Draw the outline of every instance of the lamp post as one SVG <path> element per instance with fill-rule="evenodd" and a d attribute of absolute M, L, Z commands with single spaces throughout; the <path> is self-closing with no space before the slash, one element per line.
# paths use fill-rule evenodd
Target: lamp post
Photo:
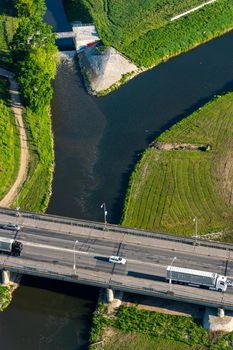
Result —
<path fill-rule="evenodd" d="M 102 209 L 103 207 L 104 215 L 104 228 L 106 231 L 107 225 L 107 214 L 106 205 L 104 201 L 101 206 Z"/>
<path fill-rule="evenodd" d="M 17 192 L 16 201 L 16 214 L 15 214 L 17 218 L 18 216 L 19 218 L 20 214 L 19 212 L 20 208 L 18 204 L 18 194 Z"/>
<path fill-rule="evenodd" d="M 174 257 L 170 265 L 170 273 L 169 284 L 172 284 L 172 266 L 174 262 L 176 259 L 176 257 Z"/>
<path fill-rule="evenodd" d="M 76 249 L 75 251 L 76 246 L 79 242 L 80 241 L 76 240 L 73 247 L 73 251 L 74 255 L 73 256 L 74 259 L 73 264 L 73 268 L 75 274 L 76 266 Z"/>
<path fill-rule="evenodd" d="M 194 223 L 195 221 L 195 245 L 197 245 L 197 238 L 198 234 L 197 223 L 197 218 L 196 216 L 193 220 Z"/>

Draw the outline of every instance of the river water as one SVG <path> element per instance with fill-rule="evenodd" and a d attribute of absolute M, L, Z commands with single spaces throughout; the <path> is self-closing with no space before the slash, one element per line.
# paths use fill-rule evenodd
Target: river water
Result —
<path fill-rule="evenodd" d="M 109 222 L 118 223 L 122 212 L 122 206 L 130 175 L 140 154 L 159 133 L 170 125 L 184 117 L 211 99 L 216 95 L 232 88 L 233 56 L 232 44 L 233 32 L 176 58 L 172 59 L 165 64 L 159 66 L 138 76 L 116 91 L 104 97 L 98 98 L 88 95 L 84 90 L 77 62 L 71 59 L 62 60 L 54 85 L 54 97 L 52 103 L 53 125 L 55 140 L 55 155 L 56 165 L 53 186 L 53 193 L 48 209 L 49 213 L 99 221 L 103 221 L 103 211 L 100 207 L 102 202 L 106 202 Z"/>
<path fill-rule="evenodd" d="M 232 89 L 233 55 L 232 45 L 233 33 L 230 33 L 190 52 L 173 59 L 162 65 L 137 77 L 118 90 L 105 97 L 97 98 L 89 96 L 85 92 L 76 60 L 70 58 L 62 60 L 54 85 L 54 95 L 52 103 L 52 111 L 56 165 L 53 186 L 53 193 L 48 209 L 49 213 L 93 220 L 102 220 L 103 212 L 100 207 L 102 202 L 106 202 L 108 213 L 108 220 L 115 223 L 119 222 L 125 192 L 130 174 L 141 153 L 160 132 L 187 115 L 217 94 Z M 91 315 L 95 305 L 97 290 L 54 281 L 25 277 L 22 286 L 15 292 L 12 304 L 0 316 L 0 328 L 1 348 L 5 350 L 20 349 L 29 350 L 77 350 L 86 348 Z M 53 25 L 56 31 L 71 30 L 64 16 L 60 0 L 47 0 L 48 10 L 46 20 Z"/>

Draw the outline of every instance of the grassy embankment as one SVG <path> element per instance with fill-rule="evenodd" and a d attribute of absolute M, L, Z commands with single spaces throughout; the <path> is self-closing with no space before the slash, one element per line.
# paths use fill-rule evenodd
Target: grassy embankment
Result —
<path fill-rule="evenodd" d="M 19 150 L 19 144 L 18 131 L 15 122 L 15 118 L 13 114 L 9 105 L 8 84 L 8 80 L 0 76 L 0 136 L 1 134 L 0 143 L 0 197 L 3 197 L 5 193 L 7 193 L 14 182 L 18 172 L 20 151 Z"/>
<path fill-rule="evenodd" d="M 19 164 L 19 146 L 18 131 L 15 122 L 15 118 L 10 108 L 10 102 L 8 90 L 9 88 L 8 80 L 5 78 L 0 76 L 0 132 L 1 136 L 0 143 L 0 198 L 4 196 L 8 191 L 13 183 L 17 175 Z M 13 36 L 16 21 L 12 15 L 12 11 L 8 0 L 4 0 L 0 2 L 0 67 L 9 68 L 12 62 L 10 53 L 9 44 Z"/>
<path fill-rule="evenodd" d="M 51 127 L 50 110 L 48 103 L 35 111 L 28 107 L 24 108 L 24 121 L 27 132 L 30 156 L 27 180 L 19 193 L 18 202 L 22 209 L 36 211 L 43 211 L 46 209 L 51 191 L 51 184 L 53 172 L 54 162 L 53 144 Z M 2 198 L 9 188 L 17 174 L 19 155 L 19 144 L 16 137 L 11 135 L 17 135 L 17 130 L 15 126 L 15 119 L 9 109 L 1 103 L 0 109 L 5 112 L 1 116 L 0 124 L 2 138 L 1 143 L 5 146 L 0 148 L 1 156 L 0 163 L 3 175 L 0 178 L 0 197 Z M 0 66 L 13 70 L 16 70 L 13 64 L 12 55 L 14 52 L 10 50 L 9 46 L 18 27 L 17 24 L 22 18 L 16 17 L 16 11 L 13 6 L 21 1 L 3 0 L 0 6 Z M 35 71 L 30 73 L 30 66 L 28 72 L 28 76 L 32 74 L 36 75 L 36 69 L 42 72 L 44 69 L 42 55 L 40 51 L 38 54 L 41 66 L 34 64 Z M 6 82 L 1 81 L 1 90 L 6 89 Z M 10 97 L 5 93 L 1 96 L 5 100 Z M 26 30 L 25 37 L 31 34 Z M 35 90 L 32 94 L 38 94 Z M 20 37 L 23 43 L 23 36 Z M 31 88 L 34 86 L 32 82 Z M 17 205 L 14 202 L 13 206 Z M 49 59 L 47 60 L 49 66 Z"/>
<path fill-rule="evenodd" d="M 232 154 L 233 142 L 233 94 L 229 93 L 212 101 L 162 134 L 156 141 L 164 143 L 172 143 L 198 145 L 210 145 L 210 151 L 192 150 L 159 150 L 153 146 L 146 150 L 131 177 L 129 190 L 125 203 L 123 225 L 185 235 L 195 235 L 195 224 L 192 219 L 197 216 L 198 224 L 198 234 L 204 234 L 209 232 L 230 231 L 228 239 L 232 238 L 232 221 L 233 213 L 232 208 L 233 158 Z"/>
<path fill-rule="evenodd" d="M 18 25 L 14 34 L 14 42 L 11 53 L 14 58 L 14 69 L 21 85 L 22 99 L 24 106 L 24 122 L 26 127 L 30 157 L 29 163 L 27 180 L 24 184 L 18 196 L 18 203 L 22 209 L 33 211 L 44 211 L 47 207 L 51 191 L 51 187 L 54 165 L 54 161 L 53 140 L 51 127 L 50 108 L 49 104 L 52 94 L 52 90 L 50 86 L 50 79 L 55 77 L 56 65 L 58 61 L 55 57 L 57 51 L 54 44 L 55 40 L 51 30 L 47 25 L 43 24 L 42 19 L 45 9 L 43 0 L 30 4 L 24 6 L 23 1 L 19 0 L 16 1 L 8 0 L 12 5 L 18 6 L 18 16 L 17 20 L 20 25 Z M 34 42 L 30 45 L 31 37 Z M 38 34 L 40 31 L 42 39 Z M 46 41 L 42 38 L 46 36 Z M 14 202 L 13 206 L 17 205 Z"/>
<path fill-rule="evenodd" d="M 199 321 L 189 317 L 164 314 L 144 310 L 140 310 L 135 307 L 129 307 L 125 305 L 121 306 L 116 315 L 107 315 L 104 306 L 99 305 L 99 312 L 94 313 L 90 350 L 99 349 L 110 350 L 108 349 L 117 350 L 123 349 L 126 350 L 167 350 L 165 349 L 174 350 L 225 350 L 229 349 L 233 341 L 233 332 L 227 335 L 217 334 L 211 334 L 202 327 Z"/>
<path fill-rule="evenodd" d="M 169 59 L 171 57 L 187 51 L 201 43 L 205 42 L 226 32 L 233 28 L 233 0 L 219 0 L 173 22 L 169 22 L 172 17 L 203 3 L 203 0 L 183 0 L 178 2 L 173 0 L 147 0 L 142 2 L 135 0 L 126 1 L 122 0 L 109 0 L 105 1 L 99 0 L 63 0 L 68 17 L 70 21 L 79 20 L 86 22 L 90 22 L 92 17 L 96 25 L 100 36 L 103 42 L 107 46 L 112 46 L 124 54 L 138 66 L 144 68 L 149 68 Z"/>

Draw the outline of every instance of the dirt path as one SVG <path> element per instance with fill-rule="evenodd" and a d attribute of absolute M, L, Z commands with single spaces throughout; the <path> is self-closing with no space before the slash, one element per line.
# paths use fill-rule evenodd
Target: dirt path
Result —
<path fill-rule="evenodd" d="M 10 85 L 11 106 L 14 114 L 15 114 L 16 124 L 18 128 L 19 133 L 20 147 L 20 164 L 18 174 L 16 179 L 10 190 L 0 202 L 0 207 L 8 207 L 15 201 L 18 194 L 27 176 L 27 168 L 28 164 L 29 156 L 26 133 L 23 122 L 22 113 L 22 106 L 20 100 L 19 88 L 17 83 L 14 78 L 14 74 L 0 67 L 0 76 L 3 76 L 9 79 Z"/>

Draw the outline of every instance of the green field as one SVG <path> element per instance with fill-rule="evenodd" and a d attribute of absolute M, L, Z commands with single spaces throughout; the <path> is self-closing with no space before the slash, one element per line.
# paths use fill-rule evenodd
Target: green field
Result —
<path fill-rule="evenodd" d="M 1 136 L 0 141 L 0 199 L 7 193 L 11 186 L 14 182 L 17 175 L 19 164 L 19 144 L 18 131 L 15 122 L 15 118 L 8 103 L 9 102 L 8 85 L 8 80 L 4 78 L 0 77 L 0 132 Z"/>
<path fill-rule="evenodd" d="M 159 150 L 154 147 L 147 149 L 132 175 L 125 205 L 123 225 L 157 231 L 187 235 L 195 235 L 195 224 L 192 219 L 197 216 L 198 224 L 198 235 L 223 230 L 232 232 L 233 222 L 232 192 L 233 176 L 233 158 L 232 154 L 233 142 L 233 94 L 230 93 L 216 99 L 183 120 L 164 133 L 156 140 L 165 143 L 172 143 L 198 145 L 210 145 L 210 151 L 192 150 Z"/>
<path fill-rule="evenodd" d="M 128 350 L 168 350 L 204 350 L 204 348 L 200 346 L 195 348 L 193 347 L 179 342 L 166 340 L 159 340 L 156 338 L 145 334 L 129 333 L 125 333 L 119 330 L 114 329 L 111 333 L 111 339 L 110 337 L 105 341 L 104 346 L 104 350 L 123 350 L 121 349 Z"/>
<path fill-rule="evenodd" d="M 233 0 L 218 0 L 214 3 L 206 6 L 201 9 L 173 22 L 169 22 L 171 18 L 176 15 L 186 11 L 204 2 L 203 0 L 184 0 L 180 1 L 174 0 L 131 0 L 127 1 L 119 0 L 63 0 L 65 5 L 66 11 L 70 20 L 81 20 L 85 22 L 90 22 L 92 17 L 97 27 L 100 37 L 106 46 L 113 46 L 141 67 L 151 67 L 173 56 L 189 50 L 199 44 L 207 41 L 233 28 Z"/>

